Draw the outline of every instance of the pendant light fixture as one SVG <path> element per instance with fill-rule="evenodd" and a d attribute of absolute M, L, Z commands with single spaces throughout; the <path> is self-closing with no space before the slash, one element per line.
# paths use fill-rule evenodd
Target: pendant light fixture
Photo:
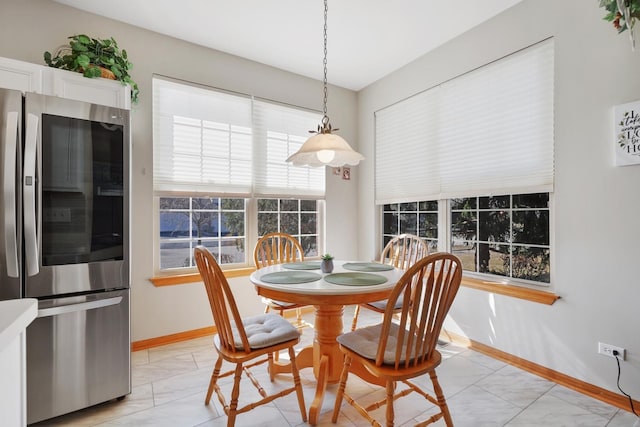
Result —
<path fill-rule="evenodd" d="M 317 131 L 308 131 L 316 135 L 309 138 L 296 153 L 290 156 L 286 161 L 296 166 L 309 166 L 313 167 L 326 166 L 340 167 L 346 165 L 356 165 L 365 158 L 359 153 L 353 150 L 349 144 L 341 137 L 331 132 L 339 130 L 338 128 L 332 129 L 327 112 L 327 17 L 328 9 L 327 0 L 324 0 L 324 72 L 323 87 L 324 91 L 323 108 L 323 117 Z"/>

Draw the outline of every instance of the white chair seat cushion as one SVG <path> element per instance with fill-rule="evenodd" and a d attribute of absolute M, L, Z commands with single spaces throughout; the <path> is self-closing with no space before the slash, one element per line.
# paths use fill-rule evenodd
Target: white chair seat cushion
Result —
<path fill-rule="evenodd" d="M 382 330 L 382 324 L 357 329 L 351 332 L 343 334 L 337 337 L 337 341 L 343 346 L 368 359 L 375 360 L 378 348 Z M 400 329 L 398 325 L 392 323 L 383 359 L 383 364 L 394 364 L 398 333 Z M 405 342 L 402 347 L 402 355 L 399 361 L 404 362 L 407 348 L 406 342 L 408 334 L 405 334 L 404 340 Z"/>
<path fill-rule="evenodd" d="M 250 346 L 253 349 L 265 348 L 273 345 L 299 338 L 300 334 L 297 328 L 280 316 L 272 313 L 268 313 L 246 318 L 242 320 L 247 338 Z M 243 345 L 235 329 L 233 332 L 234 338 L 234 344 L 237 349 L 242 349 Z"/>

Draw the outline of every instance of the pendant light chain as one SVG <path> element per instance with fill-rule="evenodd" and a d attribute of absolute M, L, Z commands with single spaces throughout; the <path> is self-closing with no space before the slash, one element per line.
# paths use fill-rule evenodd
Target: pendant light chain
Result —
<path fill-rule="evenodd" d="M 323 66 L 324 68 L 323 85 L 324 96 L 323 101 L 323 116 L 322 121 L 320 125 L 318 125 L 318 134 L 332 134 L 332 127 L 329 122 L 329 118 L 327 114 L 328 85 L 327 80 L 327 27 L 328 5 L 328 0 L 324 0 L 324 41 L 324 53 Z M 340 130 L 336 128 L 335 131 Z"/>
<path fill-rule="evenodd" d="M 324 72 L 323 89 L 324 87 L 323 118 L 323 123 L 326 117 L 328 123 L 327 110 L 327 100 L 328 96 L 327 81 L 327 22 L 328 8 L 328 4 L 327 0 L 324 0 L 324 61 L 323 59 Z"/>
<path fill-rule="evenodd" d="M 321 123 L 317 126 L 317 131 L 309 131 L 309 133 L 316 134 L 304 142 L 297 152 L 287 158 L 287 163 L 293 163 L 294 166 L 303 166 L 320 167 L 324 166 L 341 167 L 345 165 L 356 165 L 365 158 L 359 153 L 353 150 L 349 144 L 341 137 L 331 131 L 338 131 L 338 128 L 332 129 L 327 112 L 328 89 L 327 68 L 327 32 L 328 0 L 324 0 L 324 27 L 323 38 L 324 48 L 323 69 L 324 73 L 323 78 L 323 115 Z"/>

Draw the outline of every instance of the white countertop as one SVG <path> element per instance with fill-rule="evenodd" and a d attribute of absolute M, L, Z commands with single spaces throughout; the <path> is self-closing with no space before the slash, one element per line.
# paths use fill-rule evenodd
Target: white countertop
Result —
<path fill-rule="evenodd" d="M 36 299 L 29 298 L 19 299 L 0 301 L 0 351 L 4 349 L 6 345 L 13 341 L 13 339 L 26 329 L 26 328 L 37 316 L 38 303 Z"/>

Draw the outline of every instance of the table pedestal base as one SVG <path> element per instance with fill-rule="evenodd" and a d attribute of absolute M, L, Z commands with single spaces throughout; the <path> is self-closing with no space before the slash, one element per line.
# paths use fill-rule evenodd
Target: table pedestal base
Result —
<path fill-rule="evenodd" d="M 296 356 L 296 360 L 298 369 L 313 367 L 314 375 L 317 380 L 315 396 L 309 408 L 309 425 L 317 425 L 319 414 L 328 384 L 338 383 L 343 366 L 343 355 L 336 340 L 337 336 L 343 333 L 343 320 L 344 306 L 340 305 L 315 305 L 314 341 L 313 346 L 304 347 Z M 373 376 L 361 364 L 353 362 L 349 372 L 375 384 L 384 385 L 379 379 Z M 275 362 L 273 368 L 274 374 L 291 372 L 290 363 Z"/>

